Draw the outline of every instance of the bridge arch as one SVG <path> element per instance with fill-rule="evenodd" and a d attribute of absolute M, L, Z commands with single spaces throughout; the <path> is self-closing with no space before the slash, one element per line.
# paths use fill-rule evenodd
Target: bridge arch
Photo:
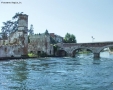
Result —
<path fill-rule="evenodd" d="M 113 45 L 108 45 L 101 47 L 99 51 L 99 53 L 104 49 L 106 48 L 113 47 Z"/>
<path fill-rule="evenodd" d="M 75 57 L 76 53 L 79 52 L 79 51 L 84 49 L 93 53 L 92 49 L 84 47 L 85 48 L 76 48 L 72 50 L 71 55 L 73 57 Z"/>
<path fill-rule="evenodd" d="M 58 50 L 57 53 L 58 56 L 67 56 L 68 54 L 66 50 L 62 49 L 60 50 Z"/>

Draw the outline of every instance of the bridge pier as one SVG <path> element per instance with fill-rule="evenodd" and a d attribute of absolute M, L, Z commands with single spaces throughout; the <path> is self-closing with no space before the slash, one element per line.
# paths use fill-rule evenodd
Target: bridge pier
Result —
<path fill-rule="evenodd" d="M 67 53 L 67 54 L 68 57 L 72 57 L 72 54 L 71 53 Z"/>
<path fill-rule="evenodd" d="M 94 58 L 100 58 L 100 53 L 94 53 Z"/>

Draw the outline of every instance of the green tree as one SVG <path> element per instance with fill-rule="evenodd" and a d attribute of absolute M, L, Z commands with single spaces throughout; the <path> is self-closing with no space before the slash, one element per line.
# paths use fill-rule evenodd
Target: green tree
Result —
<path fill-rule="evenodd" d="M 3 32 L 3 38 L 5 34 L 6 36 L 4 37 L 7 37 L 11 32 L 12 27 L 13 23 L 13 22 L 9 20 L 5 22 L 3 22 L 3 26 L 1 28 L 2 34 Z"/>
<path fill-rule="evenodd" d="M 64 38 L 64 43 L 76 43 L 77 42 L 76 39 L 75 35 L 68 33 L 67 33 Z"/>
<path fill-rule="evenodd" d="M 28 43 L 30 43 L 30 36 L 28 34 Z"/>
<path fill-rule="evenodd" d="M 56 44 L 56 42 L 50 35 L 50 43 L 52 44 Z"/>
<path fill-rule="evenodd" d="M 76 43 L 76 38 L 72 33 L 70 36 L 70 40 L 72 43 Z"/>
<path fill-rule="evenodd" d="M 112 51 L 113 51 L 113 47 L 109 47 L 109 50 Z"/>
<path fill-rule="evenodd" d="M 12 17 L 13 21 L 13 27 L 12 25 L 13 29 L 12 27 L 12 32 L 14 32 L 18 30 L 18 25 L 19 15 L 23 14 L 23 12 L 17 12 L 19 13 L 14 13 L 16 14 Z"/>
<path fill-rule="evenodd" d="M 45 35 L 49 35 L 49 33 L 47 29 L 46 28 Z"/>

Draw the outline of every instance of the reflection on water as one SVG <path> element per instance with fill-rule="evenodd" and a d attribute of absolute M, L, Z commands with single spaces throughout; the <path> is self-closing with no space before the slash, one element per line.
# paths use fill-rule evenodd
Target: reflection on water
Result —
<path fill-rule="evenodd" d="M 110 54 L 106 52 L 102 52 L 104 53 L 101 53 L 101 58 L 99 59 L 95 59 L 91 58 L 94 56 L 92 54 L 84 55 L 79 55 L 75 58 L 66 57 L 60 58 L 46 58 L 34 59 L 22 60 L 24 59 L 19 60 L 1 61 L 0 62 L 0 90 L 113 90 L 113 55 L 108 55 Z"/>

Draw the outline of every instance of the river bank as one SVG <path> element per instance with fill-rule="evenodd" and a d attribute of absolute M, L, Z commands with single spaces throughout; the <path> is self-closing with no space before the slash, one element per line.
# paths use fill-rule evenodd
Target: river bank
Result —
<path fill-rule="evenodd" d="M 35 56 L 31 57 L 27 56 L 23 56 L 21 57 L 0 57 L 0 61 L 4 60 L 8 60 L 21 59 L 32 59 L 37 58 L 39 59 L 42 58 L 40 59 L 44 58 L 55 57 L 56 58 L 61 56 L 39 56 L 41 57 Z"/>
<path fill-rule="evenodd" d="M 7 60 L 20 59 L 27 59 L 32 58 L 30 59 L 34 58 L 38 58 L 36 57 L 0 57 L 0 60 Z"/>
<path fill-rule="evenodd" d="M 110 54 L 113 54 L 113 52 L 109 51 Z"/>
<path fill-rule="evenodd" d="M 113 54 L 113 51 L 109 49 L 109 53 L 112 54 Z"/>

